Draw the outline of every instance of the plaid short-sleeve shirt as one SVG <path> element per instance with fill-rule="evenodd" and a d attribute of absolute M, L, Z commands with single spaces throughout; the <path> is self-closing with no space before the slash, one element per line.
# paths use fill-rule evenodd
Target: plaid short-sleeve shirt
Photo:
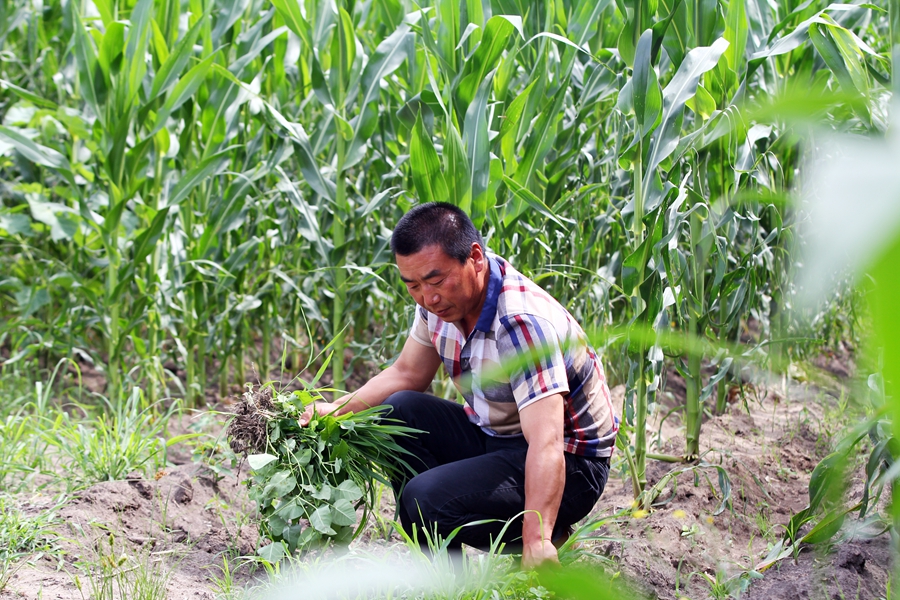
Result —
<path fill-rule="evenodd" d="M 466 402 L 465 409 L 471 421 L 492 436 L 522 436 L 519 411 L 530 404 L 553 394 L 562 394 L 564 399 L 564 439 L 566 451 L 581 456 L 606 457 L 611 455 L 617 430 L 608 388 L 600 361 L 588 343 L 583 330 L 564 307 L 537 285 L 517 271 L 504 259 L 489 254 L 490 272 L 486 300 L 479 319 L 468 338 L 455 326 L 419 307 L 409 335 L 418 342 L 436 349 L 444 365 Z"/>

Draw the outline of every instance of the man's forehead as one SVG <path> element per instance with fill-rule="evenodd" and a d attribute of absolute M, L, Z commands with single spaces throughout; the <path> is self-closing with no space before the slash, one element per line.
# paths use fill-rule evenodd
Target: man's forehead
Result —
<path fill-rule="evenodd" d="M 419 278 L 423 280 L 426 280 L 441 276 L 443 273 L 443 271 L 439 269 L 433 269 Z M 400 279 L 405 282 L 411 282 L 414 280 L 405 277 L 401 271 L 400 275 Z"/>
<path fill-rule="evenodd" d="M 400 273 L 401 280 L 410 282 L 413 278 L 424 280 L 441 275 L 452 268 L 457 262 L 445 253 L 439 245 L 428 246 L 413 254 L 405 256 L 398 255 L 395 257 L 396 265 Z"/>

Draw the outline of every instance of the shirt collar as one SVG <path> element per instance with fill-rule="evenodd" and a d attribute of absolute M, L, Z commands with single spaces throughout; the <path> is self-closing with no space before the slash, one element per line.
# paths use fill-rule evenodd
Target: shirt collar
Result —
<path fill-rule="evenodd" d="M 499 295 L 502 288 L 502 276 L 499 264 L 494 257 L 486 256 L 490 267 L 486 298 L 480 315 L 474 329 L 483 332 L 490 332 L 496 314 Z"/>

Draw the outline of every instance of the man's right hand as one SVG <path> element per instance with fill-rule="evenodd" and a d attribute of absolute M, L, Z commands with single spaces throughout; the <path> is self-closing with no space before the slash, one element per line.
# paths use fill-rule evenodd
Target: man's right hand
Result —
<path fill-rule="evenodd" d="M 313 417 L 314 408 L 317 415 L 331 414 L 340 408 L 344 404 L 323 402 L 319 402 L 308 405 L 302 414 L 298 419 L 300 426 L 307 426 Z"/>

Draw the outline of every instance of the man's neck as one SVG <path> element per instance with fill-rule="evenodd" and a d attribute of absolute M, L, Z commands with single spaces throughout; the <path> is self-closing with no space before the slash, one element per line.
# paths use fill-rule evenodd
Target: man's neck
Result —
<path fill-rule="evenodd" d="M 482 274 L 481 282 L 480 299 L 474 314 L 466 316 L 460 324 L 462 332 L 466 338 L 471 334 L 477 324 L 485 305 L 489 286 L 490 272 L 490 259 L 486 258 L 488 266 Z"/>

